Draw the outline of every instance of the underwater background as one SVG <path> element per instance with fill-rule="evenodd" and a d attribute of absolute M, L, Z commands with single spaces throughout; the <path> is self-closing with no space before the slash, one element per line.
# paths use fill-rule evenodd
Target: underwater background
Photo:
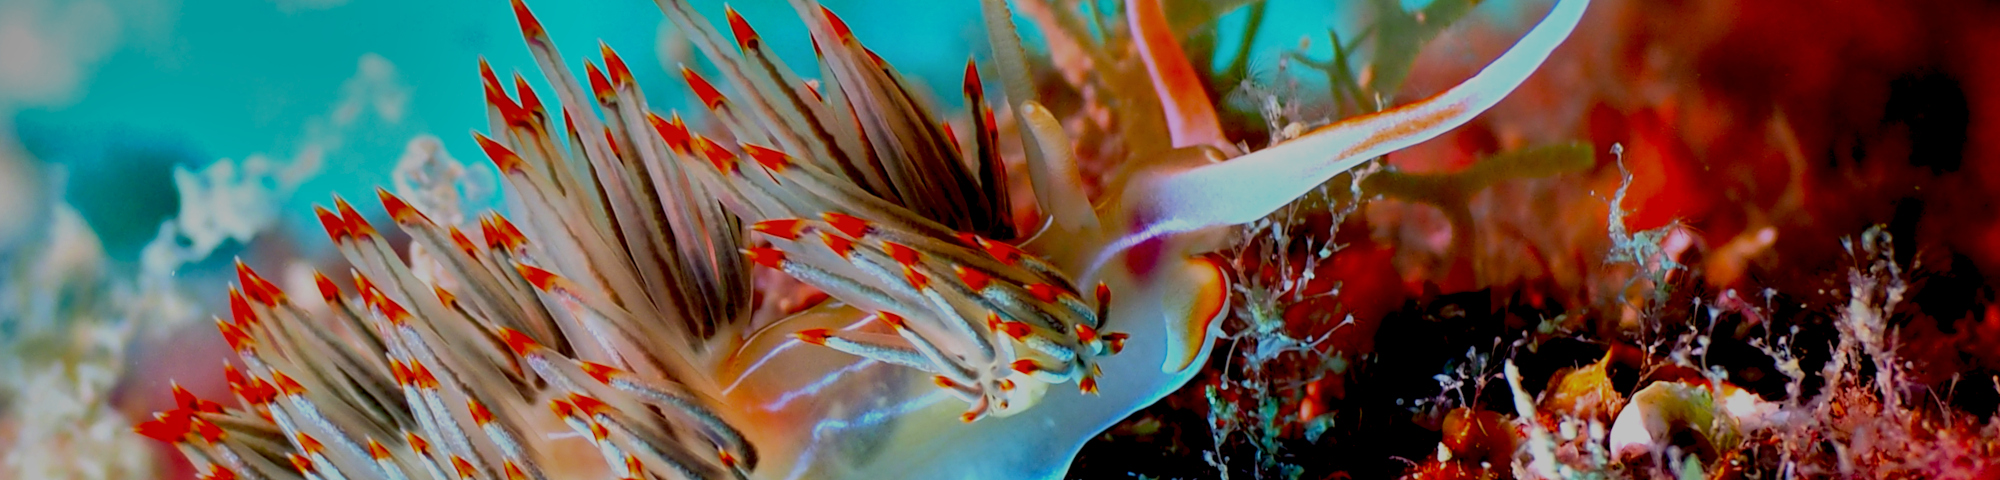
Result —
<path fill-rule="evenodd" d="M 1250 229 L 1224 253 L 1243 290 L 1208 365 L 1192 384 L 1102 435 L 1072 465 L 1071 478 L 1504 478 L 1537 476 L 1544 449 L 1565 478 L 1772 475 L 2000 479 L 2000 298 L 2000 4 L 1976 1 L 1596 1 L 1573 35 L 1526 85 L 1475 123 L 1383 159 L 1354 196 L 1342 184 Z M 229 348 L 205 319 L 229 311 L 221 286 L 234 280 L 239 259 L 289 287 L 311 280 L 292 260 L 326 269 L 338 256 L 311 209 L 335 196 L 366 199 L 404 174 L 456 177 L 465 212 L 501 207 L 501 177 L 467 132 L 487 127 L 476 67 L 481 57 L 502 71 L 533 68 L 511 11 L 500 1 L 259 0 L 0 0 L 0 331 L 0 448 L 8 452 L 0 478 L 193 478 L 171 446 L 132 435 L 130 427 L 174 406 L 170 382 L 218 399 L 231 392 L 214 368 Z M 1478 70 L 1540 19 L 1550 1 L 1170 0 L 1169 11 L 1201 20 L 1183 39 L 1234 140 L 1261 147 L 1295 124 L 1313 126 L 1439 93 Z M 967 58 L 989 63 L 978 1 L 826 0 L 882 58 L 896 65 L 950 117 L 964 114 L 955 89 Z M 701 108 L 674 69 L 712 70 L 649 1 L 531 3 L 565 52 L 592 52 L 598 40 L 622 51 L 657 110 Z M 1635 403 L 1676 415 L 1714 414 L 1722 400 L 1672 401 L 1646 386 L 1691 381 L 1751 391 L 1769 412 L 1761 426 L 1676 425 L 1649 459 L 1620 452 L 1610 426 Z M 810 42 L 783 1 L 732 2 L 793 65 L 811 64 Z M 1017 15 L 1049 103 L 1088 104 L 1057 75 L 1038 17 Z M 1865 345 L 1850 340 L 1854 318 L 1873 315 L 1882 339 Z M 1116 9 L 1119 1 L 1040 1 L 1073 10 Z M 721 1 L 694 1 L 710 18 L 722 18 Z M 1520 396 L 1541 405 L 1541 420 L 1516 408 Z M 1438 10 L 1464 14 L 1441 23 L 1420 15 Z M 1938 454 L 1921 457 L 1894 445 L 1919 445 Z"/>

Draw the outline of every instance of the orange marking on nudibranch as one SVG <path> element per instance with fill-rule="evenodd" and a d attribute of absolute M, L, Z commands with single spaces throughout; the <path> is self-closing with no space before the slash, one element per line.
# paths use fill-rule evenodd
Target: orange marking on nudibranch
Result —
<path fill-rule="evenodd" d="M 1387 128 L 1378 128 L 1371 131 L 1367 137 L 1342 152 L 1336 158 L 1347 158 L 1375 148 L 1381 144 L 1401 138 L 1405 138 L 1422 131 L 1430 129 L 1461 115 L 1468 106 L 1465 101 L 1461 100 L 1417 117 L 1391 122 Z M 1374 119 L 1384 115 L 1393 115 L 1399 113 L 1420 111 L 1441 100 L 1448 91 L 1383 113 L 1354 119 L 1315 129 L 1314 132 L 1349 126 L 1351 122 L 1356 122 Z"/>
<path fill-rule="evenodd" d="M 503 460 L 503 470 L 508 480 L 525 480 L 528 478 L 525 472 L 511 460 Z"/>
<path fill-rule="evenodd" d="M 1016 264 L 1022 256 L 1028 255 L 1025 252 L 1010 244 L 995 240 L 991 240 L 975 236 L 974 239 L 977 243 L 988 255 L 1004 264 L 1012 266 Z"/>
<path fill-rule="evenodd" d="M 489 249 L 501 250 L 504 246 L 496 227 L 492 224 L 490 216 L 483 215 L 479 217 L 479 225 L 485 245 Z"/>
<path fill-rule="evenodd" d="M 251 342 L 247 335 L 233 324 L 220 318 L 216 318 L 215 322 L 222 337 L 233 352 L 248 353 Z"/>
<path fill-rule="evenodd" d="M 550 410 L 559 417 L 566 418 L 576 417 L 577 415 L 574 405 L 562 399 L 550 399 L 549 404 Z"/>
<path fill-rule="evenodd" d="M 410 370 L 401 362 L 391 357 L 389 360 L 392 377 L 399 386 L 406 387 L 411 385 L 412 380 Z"/>
<path fill-rule="evenodd" d="M 899 315 L 888 311 L 882 311 L 877 313 L 878 318 L 884 323 L 895 329 L 900 330 L 906 328 L 906 319 Z"/>
<path fill-rule="evenodd" d="M 1043 370 L 1038 363 L 1031 359 L 1020 359 L 1010 363 L 1010 368 L 1017 372 L 1024 374 L 1032 374 Z"/>
<path fill-rule="evenodd" d="M 159 419 L 146 421 L 137 425 L 132 429 L 135 433 L 164 442 L 173 443 L 180 443 L 185 439 L 188 433 L 187 416 L 183 415 L 174 415 L 170 412 Z"/>
<path fill-rule="evenodd" d="M 313 207 L 316 216 L 332 240 L 337 244 L 341 244 L 343 240 L 350 236 L 344 224 L 336 214 L 322 206 L 316 204 Z"/>
<path fill-rule="evenodd" d="M 510 124 L 524 123 L 527 112 L 523 107 L 515 103 L 506 93 L 497 77 L 483 56 L 479 60 L 479 74 L 485 99 L 489 104 L 499 111 L 503 120 Z"/>
<path fill-rule="evenodd" d="M 627 469 L 627 474 L 631 477 L 641 477 L 644 471 L 643 464 L 636 455 L 628 453 L 625 458 L 625 465 Z"/>
<path fill-rule="evenodd" d="M 259 319 L 247 300 L 245 294 L 235 286 L 230 286 L 228 290 L 229 305 L 234 321 L 242 325 L 248 326 L 257 324 Z M 243 287 L 246 291 L 254 287 L 246 281 Z M 243 273 L 239 271 L 239 278 Z"/>
<path fill-rule="evenodd" d="M 324 446 L 318 441 L 309 435 L 304 433 L 298 433 L 295 438 L 301 450 L 311 454 L 317 454 L 324 451 Z"/>
<path fill-rule="evenodd" d="M 402 325 L 410 320 L 411 315 L 404 307 L 383 295 L 378 290 L 372 295 L 374 307 L 394 325 Z"/>
<path fill-rule="evenodd" d="M 820 236 L 822 240 L 828 247 L 832 251 L 844 259 L 849 258 L 852 253 L 854 246 L 852 240 L 826 232 L 820 232 Z"/>
<path fill-rule="evenodd" d="M 719 171 L 729 174 L 739 174 L 740 170 L 736 162 L 736 155 L 718 144 L 701 135 L 691 135 L 695 149 L 700 154 L 711 161 Z"/>
<path fill-rule="evenodd" d="M 225 380 L 232 390 L 238 390 L 247 385 L 246 377 L 236 368 L 231 364 L 225 361 L 223 365 Z"/>
<path fill-rule="evenodd" d="M 376 290 L 372 282 L 365 275 L 361 274 L 358 270 L 350 269 L 351 276 L 354 280 L 357 291 L 368 305 L 373 306 L 376 300 L 375 296 L 380 295 L 380 292 Z"/>
<path fill-rule="evenodd" d="M 934 375 L 932 378 L 934 384 L 940 388 L 949 390 L 956 389 L 958 386 L 956 382 L 945 376 L 941 375 Z"/>
<path fill-rule="evenodd" d="M 447 307 L 456 307 L 457 303 L 456 296 L 451 293 L 447 290 L 441 287 L 433 286 L 433 292 L 440 301 L 443 304 Z"/>
<path fill-rule="evenodd" d="M 434 390 L 440 388 L 440 382 L 430 370 L 422 362 L 413 359 L 410 363 L 410 371 L 412 383 L 422 389 L 429 390 Z"/>
<path fill-rule="evenodd" d="M 496 94 L 504 98 L 504 91 L 501 87 L 501 84 L 486 58 L 483 55 L 478 57 L 477 61 L 478 67 L 478 73 L 481 80 L 482 89 L 490 102 Z"/>
<path fill-rule="evenodd" d="M 740 144 L 744 152 L 759 164 L 768 170 L 775 172 L 783 172 L 791 166 L 792 160 L 788 155 L 781 151 L 752 144 Z"/>
<path fill-rule="evenodd" d="M 820 8 L 821 12 L 827 21 L 830 29 L 838 39 L 844 44 L 851 43 L 854 38 L 852 31 L 845 22 L 823 5 Z"/>
<path fill-rule="evenodd" d="M 396 223 L 402 224 L 409 223 L 417 219 L 422 219 L 425 223 L 429 223 L 429 219 L 406 202 L 382 188 L 378 187 L 377 192 L 379 198 L 383 204 L 385 209 Z"/>
<path fill-rule="evenodd" d="M 581 370 L 599 382 L 607 385 L 611 384 L 614 378 L 623 374 L 622 370 L 615 367 L 588 361 L 578 361 L 577 363 Z"/>
<path fill-rule="evenodd" d="M 592 420 L 587 424 L 595 442 L 602 445 L 609 437 L 608 429 L 603 426 L 602 423 Z"/>
<path fill-rule="evenodd" d="M 214 402 L 200 399 L 175 381 L 170 381 L 170 391 L 177 409 L 207 413 L 218 413 L 222 411 L 222 407 Z"/>
<path fill-rule="evenodd" d="M 406 443 L 417 453 L 424 456 L 430 455 L 430 447 L 429 442 L 419 435 L 413 432 L 405 432 Z"/>
<path fill-rule="evenodd" d="M 1061 292 L 1059 288 L 1053 285 L 1046 283 L 1034 283 L 1026 285 L 1026 287 L 1031 296 L 1045 303 L 1056 303 Z"/>
<path fill-rule="evenodd" d="M 1198 75 L 1175 39 L 1161 4 L 1163 0 L 1137 0 L 1127 3 L 1128 31 L 1132 34 L 1166 118 L 1173 147 L 1212 144 L 1220 148 L 1227 146 L 1217 116 Z"/>
<path fill-rule="evenodd" d="M 513 76 L 516 92 L 519 98 L 519 105 L 525 110 L 529 112 L 534 113 L 537 118 L 544 114 L 542 105 L 525 78 L 519 72 L 515 72 Z M 523 120 L 529 120 L 524 117 Z"/>
<path fill-rule="evenodd" d="M 719 460 L 725 467 L 732 468 L 736 468 L 738 465 L 740 460 L 736 458 L 736 456 L 718 445 L 717 450 L 717 455 Z"/>
<path fill-rule="evenodd" d="M 969 58 L 967 62 L 963 78 L 962 88 L 965 94 L 969 97 L 977 96 L 983 93 L 983 86 L 979 76 L 975 61 Z"/>
<path fill-rule="evenodd" d="M 591 396 L 579 393 L 572 393 L 567 396 L 568 401 L 576 406 L 582 412 L 593 417 L 613 412 L 614 408 L 608 404 Z"/>
<path fill-rule="evenodd" d="M 872 226 L 868 221 L 843 213 L 828 211 L 821 214 L 821 218 L 837 230 L 851 238 L 863 238 Z"/>
<path fill-rule="evenodd" d="M 547 35 L 545 30 L 541 24 L 527 8 L 522 0 L 513 0 L 511 4 L 521 29 L 522 35 L 531 41 L 545 41 Z"/>
<path fill-rule="evenodd" d="M 605 69 L 614 87 L 623 87 L 634 83 L 633 75 L 626 64 L 608 44 L 600 41 L 600 52 L 605 62 Z"/>
<path fill-rule="evenodd" d="M 757 247 L 742 249 L 743 253 L 752 261 L 760 265 L 776 270 L 782 271 L 786 256 L 784 252 L 773 248 Z"/>
<path fill-rule="evenodd" d="M 803 342 L 816 345 L 824 345 L 826 341 L 831 335 L 830 330 L 823 328 L 816 328 L 814 329 L 802 330 L 793 334 L 795 338 Z"/>
<path fill-rule="evenodd" d="M 929 278 L 911 266 L 906 265 L 903 269 L 903 274 L 907 282 L 914 288 L 920 291 L 927 289 L 928 287 Z"/>
<path fill-rule="evenodd" d="M 651 112 L 646 113 L 648 124 L 652 126 L 660 137 L 674 152 L 684 154 L 689 152 L 689 135 L 684 126 L 679 125 L 678 118 L 671 122 Z"/>
<path fill-rule="evenodd" d="M 1093 328 L 1087 325 L 1078 324 L 1075 329 L 1075 334 L 1080 343 L 1088 344 L 1099 339 L 1099 333 Z"/>
<path fill-rule="evenodd" d="M 954 129 L 949 121 L 941 121 L 941 129 L 947 138 L 948 144 L 952 149 L 954 154 L 963 156 L 963 151 Z"/>
<path fill-rule="evenodd" d="M 478 478 L 478 471 L 470 462 L 458 455 L 455 454 L 450 456 L 450 462 L 459 478 L 467 479 Z"/>
<path fill-rule="evenodd" d="M 287 396 L 300 396 L 306 393 L 305 388 L 293 378 L 285 374 L 282 371 L 272 370 L 273 380 L 276 386 L 281 393 Z"/>
<path fill-rule="evenodd" d="M 565 286 L 562 278 L 554 273 L 541 268 L 523 263 L 516 263 L 515 266 L 517 271 L 526 281 L 539 290 L 550 291 L 560 289 Z"/>
<path fill-rule="evenodd" d="M 967 268 L 961 265 L 954 265 L 953 270 L 963 284 L 973 291 L 977 292 L 985 289 L 990 281 L 991 277 L 985 273 L 976 269 Z"/>
<path fill-rule="evenodd" d="M 318 270 L 313 271 L 314 282 L 324 301 L 329 305 L 339 305 L 341 298 L 341 292 L 338 286 L 328 277 Z"/>
<path fill-rule="evenodd" d="M 692 90 L 708 109 L 714 110 L 719 108 L 723 105 L 725 100 L 723 96 L 714 86 L 688 67 L 682 65 L 681 74 Z"/>
<path fill-rule="evenodd" d="M 1180 351 L 1185 354 L 1178 360 L 1179 366 L 1176 371 L 1187 369 L 1200 354 L 1213 322 L 1221 318 L 1229 300 L 1230 288 L 1226 271 L 1215 261 L 1204 258 L 1198 258 L 1190 261 L 1200 264 L 1202 278 L 1194 279 L 1197 290 L 1193 295 L 1185 321 L 1172 323 L 1184 328 L 1180 335 L 1182 343 Z"/>
<path fill-rule="evenodd" d="M 733 35 L 743 50 L 755 49 L 759 42 L 759 37 L 740 14 L 730 6 L 725 5 L 725 14 Z"/>
<path fill-rule="evenodd" d="M 1085 376 L 1078 381 L 1078 387 L 1080 392 L 1090 395 L 1098 395 L 1098 384 L 1093 376 Z"/>
<path fill-rule="evenodd" d="M 892 259 L 905 266 L 911 266 L 917 264 L 921 259 L 920 253 L 912 248 L 898 243 L 883 241 L 882 246 L 890 255 Z"/>
<path fill-rule="evenodd" d="M 210 480 L 235 480 L 239 478 L 237 474 L 229 468 L 219 465 L 213 465 L 211 470 L 204 474 L 198 477 L 199 479 Z"/>
<path fill-rule="evenodd" d="M 476 256 L 477 246 L 474 242 L 455 226 L 447 226 L 448 235 L 453 243 L 462 251 L 469 256 Z"/>
<path fill-rule="evenodd" d="M 608 101 L 616 96 L 616 91 L 604 74 L 593 62 L 586 62 L 586 76 L 593 93 L 600 102 Z"/>
<path fill-rule="evenodd" d="M 342 198 L 336 195 L 334 201 L 336 208 L 340 215 L 342 220 L 350 234 L 358 238 L 369 238 L 377 235 L 376 230 L 368 223 L 364 217 Z"/>
<path fill-rule="evenodd" d="M 278 393 L 275 387 L 268 382 L 260 378 L 251 377 L 247 388 L 242 392 L 246 401 L 254 405 L 265 405 L 274 401 Z"/>
<path fill-rule="evenodd" d="M 504 343 L 516 354 L 525 357 L 530 355 L 535 349 L 540 348 L 539 343 L 525 334 L 517 330 L 507 327 L 499 327 L 498 334 Z"/>
<path fill-rule="evenodd" d="M 1096 322 L 1104 322 L 1108 317 L 1111 304 L 1111 291 L 1108 285 L 1103 282 L 1099 282 L 1095 290 L 1096 304 Z"/>
<path fill-rule="evenodd" d="M 309 475 L 313 475 L 317 478 L 312 461 L 305 457 L 296 453 L 287 453 L 286 455 L 288 460 L 294 467 L 298 471 L 302 474 Z"/>
<path fill-rule="evenodd" d="M 562 110 L 562 117 L 565 130 L 563 130 L 572 136 L 579 136 L 579 131 L 576 127 L 574 119 L 569 108 L 565 106 Z"/>
<path fill-rule="evenodd" d="M 1001 332 L 1016 340 L 1020 340 L 1025 338 L 1032 333 L 1032 328 L 1026 323 L 1015 321 L 1004 321 L 999 324 Z"/>
<path fill-rule="evenodd" d="M 481 402 L 476 398 L 468 398 L 467 404 L 470 414 L 476 425 L 483 427 L 494 420 L 492 412 Z"/>
<path fill-rule="evenodd" d="M 493 163 L 505 174 L 526 172 L 524 160 L 506 146 L 475 131 L 473 135 L 476 142 Z"/>
<path fill-rule="evenodd" d="M 614 131 L 607 125 L 603 130 L 602 135 L 612 154 L 621 156 L 630 154 L 630 152 L 622 150 Z"/>
<path fill-rule="evenodd" d="M 793 218 L 791 219 L 776 219 L 760 221 L 752 225 L 753 231 L 776 237 L 795 241 L 803 233 L 809 230 L 809 225 L 804 220 Z"/>
<path fill-rule="evenodd" d="M 228 288 L 228 293 L 230 309 L 232 314 L 232 319 L 238 324 L 246 327 L 256 325 L 259 320 L 254 311 L 237 288 L 232 286 Z"/>
<path fill-rule="evenodd" d="M 492 223 L 502 245 L 510 251 L 517 251 L 526 244 L 527 240 L 521 230 L 503 216 L 494 213 L 492 217 Z"/>
<path fill-rule="evenodd" d="M 286 301 L 286 294 L 273 283 L 258 275 L 238 258 L 235 263 L 235 267 L 239 282 L 243 285 L 245 292 L 251 299 L 267 306 L 273 306 Z"/>
<path fill-rule="evenodd" d="M 1200 291 L 1203 295 L 1198 296 L 1201 301 L 1193 312 L 1200 318 L 1216 319 L 1220 317 L 1228 302 L 1230 291 L 1227 274 L 1223 267 L 1216 262 L 1209 260 L 1202 260 L 1210 269 L 1208 281 L 1203 283 Z"/>
<path fill-rule="evenodd" d="M 212 444 L 218 442 L 224 438 L 226 434 L 219 426 L 195 416 L 189 416 L 189 425 L 197 435 L 198 435 L 205 441 Z"/>
<path fill-rule="evenodd" d="M 393 455 L 387 448 L 373 438 L 367 439 L 367 448 L 372 458 L 379 461 L 380 460 L 391 458 Z"/>

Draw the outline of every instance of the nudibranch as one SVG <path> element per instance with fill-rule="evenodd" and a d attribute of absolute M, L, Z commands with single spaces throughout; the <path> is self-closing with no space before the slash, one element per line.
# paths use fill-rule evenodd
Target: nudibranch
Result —
<path fill-rule="evenodd" d="M 138 427 L 141 433 L 173 443 L 209 478 L 293 479 L 524 478 L 1054 478 L 1088 438 L 1186 383 L 1204 362 L 1230 298 L 1226 272 L 1201 254 L 1220 248 L 1228 228 L 1263 217 L 1358 163 L 1425 140 L 1469 121 L 1522 83 L 1577 24 L 1588 0 L 1563 0 L 1515 46 L 1465 83 L 1423 101 L 1330 125 L 1247 155 L 1222 135 L 1208 98 L 1166 27 L 1159 0 L 1134 0 L 1125 12 L 1177 148 L 1162 156 L 1127 160 L 1094 201 L 1084 194 L 1068 134 L 1034 98 L 1005 0 L 983 0 L 1005 100 L 994 109 L 972 65 L 965 76 L 972 137 L 961 142 L 896 71 L 864 47 L 839 19 L 810 0 L 791 0 L 820 54 L 819 80 L 807 81 L 773 55 L 744 17 L 729 9 L 726 37 L 683 0 L 657 2 L 720 72 L 720 86 L 683 67 L 680 73 L 708 112 L 705 130 L 651 110 L 625 62 L 606 46 L 579 83 L 536 19 L 516 0 L 519 25 L 552 90 L 547 104 L 516 74 L 511 97 L 499 77 L 481 62 L 491 130 L 474 138 L 505 178 L 512 218 L 487 213 L 473 226 L 442 224 L 385 190 L 379 200 L 412 242 L 407 261 L 345 200 L 316 213 L 352 268 L 353 292 L 317 275 L 318 299 L 299 301 L 244 266 L 229 296 L 232 316 L 216 323 L 239 361 L 225 371 L 239 403 L 233 408 L 176 390 L 177 407 Z M 776 270 L 827 295 L 773 321 L 756 321 L 757 269 Z M 1045 221 L 1017 222 L 996 111 L 1011 114 L 1037 210 Z"/>

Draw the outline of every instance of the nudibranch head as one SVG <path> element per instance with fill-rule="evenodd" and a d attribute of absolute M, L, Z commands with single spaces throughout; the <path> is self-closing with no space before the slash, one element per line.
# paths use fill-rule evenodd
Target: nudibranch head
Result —
<path fill-rule="evenodd" d="M 487 65 L 480 65 L 492 131 L 474 138 L 504 176 L 514 218 L 484 214 L 477 227 L 435 223 L 418 205 L 381 191 L 384 208 L 413 241 L 407 261 L 345 200 L 317 214 L 352 269 L 353 295 L 322 274 L 314 282 L 328 308 L 306 309 L 247 267 L 240 268 L 229 319 L 216 321 L 244 368 L 229 370 L 235 409 L 177 393 L 178 406 L 138 430 L 182 448 L 208 478 L 1047 478 L 1061 475 L 1084 440 L 1189 381 L 1203 362 L 1229 300 L 1228 273 L 1201 254 L 1219 247 L 1219 230 L 1264 216 L 1353 164 L 1461 125 L 1513 89 L 1569 33 L 1586 1 L 1565 0 L 1515 48 L 1467 83 L 1423 102 L 1332 125 L 1293 141 L 1242 156 L 1220 131 L 1154 0 L 1136 0 L 1127 13 L 1178 149 L 1156 158 L 1128 160 L 1097 203 L 1085 195 L 1068 132 L 1034 98 L 1004 2 L 982 0 L 1035 205 L 1047 222 L 1018 223 L 998 119 L 972 66 L 964 87 L 972 118 L 967 141 L 942 123 L 893 68 L 862 46 L 845 23 L 809 0 L 792 1 L 811 34 L 828 78 L 805 82 L 766 48 L 747 19 L 726 9 L 732 43 L 683 0 L 660 0 L 660 7 L 716 67 L 719 83 L 684 67 L 680 74 L 708 112 L 706 129 L 650 110 L 626 63 L 606 45 L 578 82 L 533 14 L 518 0 L 513 3 L 524 36 L 553 93 L 539 97 L 517 76 L 512 97 Z M 814 299 L 774 317 L 757 299 Z M 781 272 L 797 283 L 757 282 L 757 268 Z M 792 295 L 801 283 L 825 295 Z"/>

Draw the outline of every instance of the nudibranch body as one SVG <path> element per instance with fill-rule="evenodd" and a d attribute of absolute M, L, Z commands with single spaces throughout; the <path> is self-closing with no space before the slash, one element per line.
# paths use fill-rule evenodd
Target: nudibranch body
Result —
<path fill-rule="evenodd" d="M 862 46 L 837 18 L 809 0 L 793 0 L 821 55 L 820 79 L 806 82 L 767 50 L 748 21 L 729 10 L 725 37 L 683 0 L 659 0 L 661 8 L 720 70 L 730 94 L 687 69 L 681 71 L 712 120 L 705 131 L 651 111 L 625 63 L 606 46 L 579 83 L 524 5 L 514 3 L 524 35 L 553 90 L 553 114 L 517 74 L 514 97 L 482 63 L 492 133 L 476 139 L 507 180 L 514 221 L 491 213 L 472 226 L 441 225 L 386 191 L 382 204 L 414 241 L 407 262 L 347 203 L 318 214 L 353 269 L 354 296 L 319 276 L 325 314 L 313 313 L 245 267 L 231 293 L 232 318 L 216 322 L 243 365 L 228 372 L 241 406 L 233 409 L 176 391 L 179 406 L 139 430 L 179 446 L 211 478 L 1054 478 L 1090 437 L 1186 383 L 1202 365 L 1230 296 L 1226 272 L 1200 255 L 1221 247 L 1228 227 L 1261 218 L 1357 163 L 1435 136 L 1469 120 L 1517 87 L 1576 25 L 1588 0 L 1564 0 L 1518 44 L 1471 80 L 1429 100 L 1328 126 L 1248 155 L 1222 136 L 1211 107 L 1165 26 L 1157 0 L 1135 0 L 1126 13 L 1178 148 L 1157 158 L 1127 159 L 1096 202 L 1085 197 L 1064 129 L 1032 97 L 1005 3 L 984 0 L 1007 108 L 991 108 L 973 67 L 965 83 L 974 137 L 961 143 L 892 68 Z M 756 320 L 753 268 L 775 269 L 831 297 L 771 322 Z M 996 110 L 1012 115 L 1042 226 L 1015 224 Z"/>

